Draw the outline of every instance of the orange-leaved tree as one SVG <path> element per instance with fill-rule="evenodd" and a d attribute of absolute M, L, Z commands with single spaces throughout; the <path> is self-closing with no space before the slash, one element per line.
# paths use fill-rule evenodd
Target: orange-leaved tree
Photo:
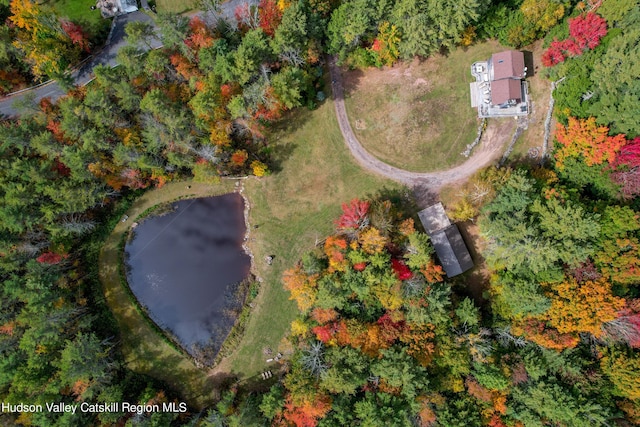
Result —
<path fill-rule="evenodd" d="M 605 126 L 597 126 L 594 117 L 586 119 L 578 119 L 573 117 L 569 117 L 568 125 L 559 127 L 556 132 L 556 138 L 561 145 L 560 149 L 556 151 L 556 165 L 561 170 L 564 166 L 564 160 L 569 157 L 583 156 L 586 164 L 590 166 L 607 162 L 613 162 L 618 152 L 626 143 L 625 135 L 621 134 L 614 136 L 608 136 L 609 128 Z"/>
<path fill-rule="evenodd" d="M 547 293 L 551 300 L 551 307 L 544 315 L 549 324 L 554 327 L 561 333 L 581 333 L 586 332 L 598 337 L 603 333 L 602 327 L 603 323 L 613 320 L 617 317 L 617 313 L 626 306 L 624 299 L 614 296 L 611 291 L 611 285 L 604 277 L 594 281 L 589 281 L 579 284 L 573 277 L 553 287 L 553 292 Z"/>
<path fill-rule="evenodd" d="M 302 401 L 296 403 L 291 399 L 287 399 L 285 404 L 284 417 L 285 419 L 297 427 L 314 427 L 318 424 L 318 419 L 322 418 L 331 408 L 331 399 L 326 395 L 318 393 L 312 398 L 297 399 Z"/>
<path fill-rule="evenodd" d="M 291 294 L 290 299 L 295 300 L 300 310 L 305 313 L 313 306 L 316 300 L 317 290 L 317 282 L 316 284 L 317 275 L 308 275 L 303 272 L 301 266 L 285 271 L 283 278 L 284 286 Z"/>

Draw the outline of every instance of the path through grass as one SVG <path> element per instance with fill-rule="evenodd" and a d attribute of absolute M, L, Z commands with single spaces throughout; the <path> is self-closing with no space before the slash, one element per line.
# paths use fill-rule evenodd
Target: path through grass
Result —
<path fill-rule="evenodd" d="M 343 74 L 345 81 L 346 105 L 352 128 L 362 145 L 372 154 L 388 164 L 411 171 L 422 172 L 445 170 L 466 160 L 460 153 L 474 140 L 478 127 L 477 110 L 471 107 L 470 101 L 469 84 L 472 80 L 469 68 L 474 61 L 490 58 L 491 54 L 505 49 L 494 41 L 473 45 L 467 49 L 458 48 L 446 56 L 436 55 L 425 60 L 399 64 L 391 68 L 347 71 Z"/>
<path fill-rule="evenodd" d="M 258 297 L 243 340 L 237 351 L 225 363 L 235 373 L 244 378 L 251 377 L 268 368 L 273 370 L 275 365 L 266 363 L 262 348 L 269 347 L 276 352 L 298 310 L 283 287 L 281 279 L 283 271 L 294 266 L 304 252 L 313 249 L 316 239 L 321 240 L 334 229 L 334 220 L 340 213 L 340 205 L 354 198 L 372 194 L 383 188 L 398 188 L 397 184 L 365 172 L 355 162 L 347 150 L 337 124 L 333 102 L 329 99 L 314 112 L 301 109 L 292 114 L 285 123 L 273 131 L 269 138 L 273 143 L 275 161 L 279 163 L 281 171 L 261 180 L 251 179 L 245 182 L 246 194 L 251 203 L 250 222 L 259 228 L 252 230 L 250 245 L 255 257 L 257 271 L 264 280 L 262 290 Z M 275 255 L 274 262 L 270 267 L 264 261 L 265 255 Z"/>

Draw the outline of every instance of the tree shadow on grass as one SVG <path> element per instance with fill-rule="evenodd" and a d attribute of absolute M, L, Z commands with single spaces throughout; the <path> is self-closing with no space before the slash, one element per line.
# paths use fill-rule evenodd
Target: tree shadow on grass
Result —
<path fill-rule="evenodd" d="M 331 91 L 330 97 L 335 100 L 337 95 L 337 99 L 343 99 L 358 90 L 359 84 L 361 80 L 365 75 L 364 69 L 350 69 L 345 66 L 338 66 L 339 79 L 332 81 L 330 73 L 326 73 L 327 84 L 324 86 L 326 91 Z M 334 92 L 334 85 L 340 85 L 338 86 Z"/>
<path fill-rule="evenodd" d="M 375 202 L 390 201 L 398 213 L 404 218 L 414 217 L 418 211 L 418 207 L 409 187 L 391 188 L 385 186 L 374 193 L 367 194 L 366 199 Z"/>
<path fill-rule="evenodd" d="M 269 166 L 270 170 L 274 173 L 280 173 L 283 169 L 283 164 L 293 153 L 298 146 L 297 144 L 290 142 L 284 143 L 276 144 L 268 148 L 269 155 Z"/>
<path fill-rule="evenodd" d="M 440 200 L 439 194 L 434 188 L 433 184 L 427 180 L 417 181 L 413 186 L 412 189 L 416 205 L 419 210 L 423 209 L 436 203 Z"/>

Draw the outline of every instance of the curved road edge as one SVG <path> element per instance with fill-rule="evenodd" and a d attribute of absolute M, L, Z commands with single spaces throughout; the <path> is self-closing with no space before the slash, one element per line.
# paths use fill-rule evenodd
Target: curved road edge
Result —
<path fill-rule="evenodd" d="M 446 184 L 452 183 L 469 177 L 482 168 L 494 163 L 501 152 L 503 143 L 487 146 L 486 141 L 481 142 L 482 150 L 477 150 L 463 163 L 448 170 L 424 173 L 407 171 L 387 164 L 367 152 L 355 135 L 349 122 L 344 99 L 344 88 L 341 73 L 336 63 L 336 59 L 333 55 L 328 61 L 334 102 L 338 123 L 345 142 L 351 153 L 362 167 L 370 171 L 412 187 L 418 187 L 436 191 Z"/>

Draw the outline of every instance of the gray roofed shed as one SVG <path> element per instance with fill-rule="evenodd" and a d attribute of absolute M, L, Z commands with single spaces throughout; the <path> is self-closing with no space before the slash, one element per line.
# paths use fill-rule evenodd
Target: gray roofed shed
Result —
<path fill-rule="evenodd" d="M 438 257 L 448 277 L 452 277 L 460 274 L 472 268 L 474 264 L 470 254 L 462 237 L 457 226 L 451 223 L 441 203 L 437 203 L 419 212 L 418 215 L 427 233 L 430 237 Z"/>
<path fill-rule="evenodd" d="M 474 264 L 457 226 L 454 224 L 431 235 L 431 240 L 440 261 L 448 277 L 452 277 L 460 274 L 472 268 Z"/>
<path fill-rule="evenodd" d="M 435 232 L 451 225 L 451 223 L 441 203 L 437 203 L 426 208 L 418 213 L 420 219 L 426 232 L 430 235 Z"/>

